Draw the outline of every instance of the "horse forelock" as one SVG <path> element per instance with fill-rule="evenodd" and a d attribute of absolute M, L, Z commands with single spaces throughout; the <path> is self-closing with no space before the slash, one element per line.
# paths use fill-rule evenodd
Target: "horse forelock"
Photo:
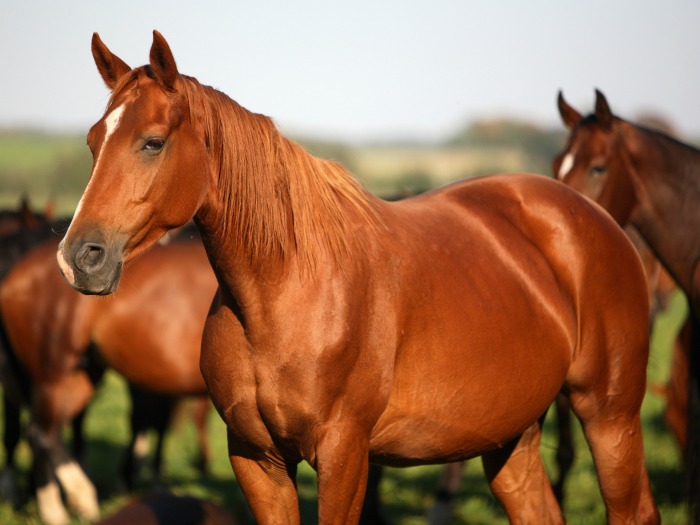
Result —
<path fill-rule="evenodd" d="M 304 268 L 314 268 L 319 250 L 323 250 L 341 264 L 350 249 L 355 222 L 358 217 L 378 225 L 378 217 L 368 193 L 343 167 L 334 162 L 315 158 L 297 144 L 283 137 L 269 117 L 248 111 L 224 94 L 189 77 L 181 76 L 181 87 L 189 108 L 191 124 L 201 129 L 218 177 L 218 191 L 224 218 L 219 234 L 234 235 L 245 246 L 252 263 L 282 262 L 295 250 Z"/>

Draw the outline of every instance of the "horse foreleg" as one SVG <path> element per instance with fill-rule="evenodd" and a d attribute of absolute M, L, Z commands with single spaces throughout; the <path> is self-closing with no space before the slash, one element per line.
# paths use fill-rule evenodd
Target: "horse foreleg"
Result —
<path fill-rule="evenodd" d="M 320 525 L 353 525 L 359 522 L 367 485 L 369 466 L 369 446 L 368 439 L 364 439 L 360 428 L 348 428 L 336 424 L 320 433 L 316 446 L 316 457 L 315 466 L 317 471 L 318 495 L 318 513 Z"/>
<path fill-rule="evenodd" d="M 238 483 L 247 501 L 256 523 L 260 525 L 300 525 L 300 519 L 296 486 L 294 480 L 296 467 L 288 469 L 279 464 L 266 461 L 257 461 L 239 456 L 229 456 Z"/>
<path fill-rule="evenodd" d="M 552 490 L 550 483 L 545 471 L 540 452 L 540 442 L 541 434 L 539 425 L 535 423 L 524 432 L 521 436 L 504 447 L 487 453 L 482 456 L 484 470 L 493 493 L 503 506 L 511 523 L 528 524 L 564 524 L 564 519 L 561 510 Z"/>
<path fill-rule="evenodd" d="M 300 517 L 297 491 L 296 486 L 296 465 L 287 465 L 279 458 L 258 461 L 235 455 L 231 455 L 230 460 L 238 483 L 246 499 L 257 524 L 262 525 L 300 525 Z"/>

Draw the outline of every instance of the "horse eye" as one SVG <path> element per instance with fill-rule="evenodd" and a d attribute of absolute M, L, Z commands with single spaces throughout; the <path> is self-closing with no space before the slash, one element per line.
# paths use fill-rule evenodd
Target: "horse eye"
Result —
<path fill-rule="evenodd" d="M 147 140 L 142 149 L 147 152 L 156 153 L 160 152 L 164 146 L 165 140 L 160 138 L 151 138 Z"/>
<path fill-rule="evenodd" d="M 606 167 L 603 165 L 595 165 L 590 168 L 590 175 L 593 176 L 599 176 L 606 172 Z"/>

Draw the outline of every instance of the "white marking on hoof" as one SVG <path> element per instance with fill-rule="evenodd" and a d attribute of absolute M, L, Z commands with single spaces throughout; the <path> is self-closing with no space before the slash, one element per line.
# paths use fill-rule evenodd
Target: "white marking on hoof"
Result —
<path fill-rule="evenodd" d="M 136 438 L 134 442 L 133 450 L 133 454 L 139 461 L 143 461 L 148 456 L 150 448 L 150 443 L 148 439 L 148 433 L 143 431 L 138 433 Z"/>
<path fill-rule="evenodd" d="M 51 481 L 49 484 L 38 489 L 36 495 L 40 518 L 47 525 L 66 525 L 69 521 L 69 516 L 62 502 L 60 491 L 58 485 L 55 481 Z"/>
<path fill-rule="evenodd" d="M 78 511 L 82 516 L 91 521 L 98 521 L 100 514 L 96 490 L 94 486 L 79 465 L 74 460 L 68 463 L 60 465 L 56 470 L 56 475 L 64 490 L 70 507 Z"/>

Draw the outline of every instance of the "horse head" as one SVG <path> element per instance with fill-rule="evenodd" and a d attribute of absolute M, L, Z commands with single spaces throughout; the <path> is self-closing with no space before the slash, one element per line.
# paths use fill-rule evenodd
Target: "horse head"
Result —
<path fill-rule="evenodd" d="M 595 112 L 585 117 L 566 102 L 561 91 L 558 96 L 558 107 L 562 120 L 571 133 L 562 152 L 555 157 L 552 168 L 555 177 L 597 202 L 607 209 L 619 224 L 624 225 L 629 219 L 636 201 L 635 189 L 630 175 L 633 171 L 629 154 L 622 139 L 626 122 L 614 116 L 605 97 L 600 91 L 596 90 Z"/>
<path fill-rule="evenodd" d="M 118 286 L 123 263 L 152 246 L 167 231 L 192 219 L 203 201 L 209 178 L 206 148 L 202 134 L 195 131 L 196 124 L 191 117 L 187 97 L 182 87 L 184 79 L 179 73 L 167 41 L 154 30 L 149 64 L 133 69 L 109 50 L 95 32 L 92 41 L 92 53 L 100 75 L 112 93 L 103 117 L 89 130 L 87 140 L 94 158 L 90 179 L 77 208 L 72 222 L 58 250 L 57 258 L 63 274 L 73 287 L 87 294 L 109 294 Z"/>

